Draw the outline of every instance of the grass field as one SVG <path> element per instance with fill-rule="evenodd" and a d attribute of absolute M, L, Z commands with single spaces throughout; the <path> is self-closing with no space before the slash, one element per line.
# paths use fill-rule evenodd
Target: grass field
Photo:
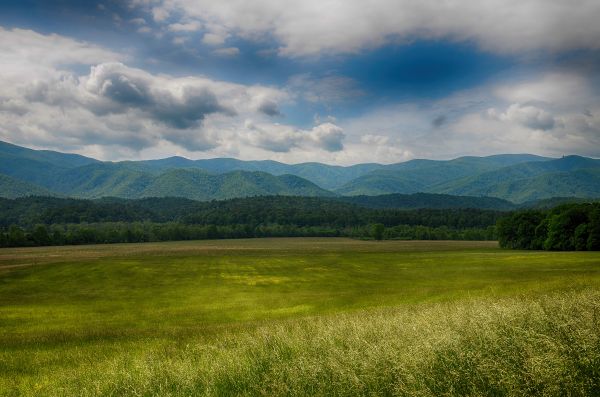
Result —
<path fill-rule="evenodd" d="M 600 395 L 600 252 L 534 252 L 499 250 L 494 242 L 378 242 L 332 239 L 269 239 L 13 249 L 0 249 L 0 395 L 424 395 Z"/>

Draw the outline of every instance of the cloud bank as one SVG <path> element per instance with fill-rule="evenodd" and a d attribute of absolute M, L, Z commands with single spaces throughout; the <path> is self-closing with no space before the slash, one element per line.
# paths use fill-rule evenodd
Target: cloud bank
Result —
<path fill-rule="evenodd" d="M 575 74 L 552 72 L 520 83 L 494 84 L 455 94 L 443 99 L 416 104 L 398 104 L 374 110 L 363 115 L 346 120 L 340 124 L 348 137 L 348 147 L 357 140 L 370 145 L 380 158 L 392 159 L 403 156 L 427 158 L 452 158 L 465 155 L 490 155 L 500 153 L 533 153 L 551 156 L 560 156 L 575 153 L 593 157 L 600 157 L 600 96 L 590 82 Z M 369 159 L 364 157 L 359 162 Z"/>
<path fill-rule="evenodd" d="M 128 156 L 163 145 L 176 146 L 186 153 L 205 152 L 216 149 L 228 153 L 237 153 L 245 147 L 283 153 L 296 149 L 332 152 L 342 150 L 344 135 L 340 128 L 328 122 L 307 130 L 271 122 L 272 117 L 283 117 L 278 105 L 290 100 L 289 91 L 260 85 L 244 85 L 215 80 L 203 76 L 176 77 L 165 74 L 153 74 L 138 68 L 131 67 L 122 62 L 96 62 L 106 59 L 127 59 L 121 55 L 90 44 L 54 35 L 42 35 L 35 32 L 22 30 L 3 31 L 1 36 L 0 59 L 4 61 L 2 69 L 11 73 L 12 79 L 4 78 L 2 95 L 0 99 L 0 139 L 37 146 L 80 151 L 105 158 Z M 64 67 L 65 63 L 90 66 L 87 74 L 77 74 Z M 29 52 L 29 47 L 19 49 L 15 43 L 32 47 L 33 56 L 22 56 L 21 52 Z"/>
<path fill-rule="evenodd" d="M 503 152 L 527 152 L 555 156 L 574 153 L 600 158 L 600 96 L 594 75 L 579 74 L 575 71 L 556 70 L 485 85 L 465 92 L 449 93 L 445 98 L 378 104 L 337 118 L 327 112 L 335 106 L 343 107 L 357 98 L 367 102 L 370 98 L 358 81 L 333 73 L 316 75 L 308 73 L 292 75 L 280 87 L 226 82 L 200 75 L 186 76 L 147 71 L 133 66 L 134 60 L 124 54 L 90 43 L 54 34 L 45 35 L 29 30 L 0 28 L 0 139 L 28 146 L 77 152 L 105 159 L 150 158 L 177 154 L 194 158 L 227 156 L 248 159 L 273 159 L 286 162 L 318 161 L 342 164 L 362 162 L 397 162 L 417 157 L 446 158 L 468 155 L 486 155 Z M 167 9 L 155 12 L 159 20 L 179 32 L 210 28 L 224 40 L 233 35 L 246 33 L 221 26 L 217 18 L 208 23 L 191 19 L 172 3 L 153 4 Z M 293 125 L 294 113 L 299 107 L 310 113 L 307 118 L 313 118 L 312 108 L 325 113 L 314 115 L 314 123 Z M 186 15 L 187 20 L 173 21 L 173 16 Z M 198 40 L 210 33 L 198 31 Z M 214 37 L 212 43 L 218 46 L 221 40 Z"/>
<path fill-rule="evenodd" d="M 274 38 L 280 45 L 277 51 L 284 56 L 311 56 L 323 54 L 353 53 L 392 42 L 406 42 L 416 39 L 444 39 L 475 42 L 484 50 L 500 53 L 519 53 L 533 50 L 556 51 L 600 48 L 600 25 L 596 22 L 600 11 L 600 2 L 593 0 L 561 1 L 533 0 L 444 1 L 430 0 L 374 0 L 367 3 L 359 0 L 309 0 L 292 2 L 275 0 L 237 0 L 222 2 L 207 0 L 133 0 L 132 4 L 146 10 L 159 23 L 173 17 L 210 25 L 206 42 L 219 43 L 213 32 L 219 31 L 218 38 L 233 35 L 256 41 L 267 36 Z"/>

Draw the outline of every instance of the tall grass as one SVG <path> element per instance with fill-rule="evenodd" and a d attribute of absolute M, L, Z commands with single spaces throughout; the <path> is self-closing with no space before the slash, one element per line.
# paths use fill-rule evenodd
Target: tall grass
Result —
<path fill-rule="evenodd" d="M 213 340 L 190 339 L 180 343 L 166 342 L 143 351 L 129 351 L 125 348 L 105 358 L 92 357 L 82 366 L 14 389 L 15 394 L 40 395 L 188 396 L 193 395 L 220 396 L 372 396 L 600 396 L 600 293 L 596 290 L 585 291 L 499 299 L 465 300 L 435 304 L 425 304 L 270 322 L 256 328 L 219 334 Z"/>

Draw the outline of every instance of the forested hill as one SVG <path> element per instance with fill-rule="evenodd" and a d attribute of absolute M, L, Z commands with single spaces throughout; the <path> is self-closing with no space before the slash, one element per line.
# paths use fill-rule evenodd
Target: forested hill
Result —
<path fill-rule="evenodd" d="M 513 163 L 507 161 L 497 162 L 490 158 L 467 157 L 443 162 L 421 161 L 408 168 L 409 161 L 404 167 L 389 167 L 373 171 L 353 180 L 335 191 L 339 194 L 349 196 L 360 195 L 380 195 L 392 193 L 408 194 L 422 192 L 466 196 L 483 196 L 500 198 L 518 203 L 555 197 L 574 197 L 595 198 L 600 197 L 600 160 L 592 159 L 579 156 L 568 156 L 558 159 L 549 159 L 524 156 L 512 156 L 505 160 L 511 159 Z"/>

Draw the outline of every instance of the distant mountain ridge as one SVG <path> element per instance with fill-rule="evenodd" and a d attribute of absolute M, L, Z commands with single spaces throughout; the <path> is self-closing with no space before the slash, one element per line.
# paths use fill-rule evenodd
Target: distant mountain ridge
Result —
<path fill-rule="evenodd" d="M 449 182 L 434 187 L 432 191 L 449 194 L 462 195 L 483 195 L 503 198 L 518 202 L 522 202 L 559 196 L 582 197 L 600 197 L 600 160 L 591 159 L 579 156 L 566 156 L 562 158 L 539 162 L 531 162 L 510 166 Z"/>
<path fill-rule="evenodd" d="M 439 160 L 426 160 L 420 159 L 384 166 L 355 179 L 336 190 L 336 192 L 345 195 L 367 195 L 397 193 L 410 194 L 419 192 L 442 193 L 446 192 L 432 188 L 437 185 L 470 176 L 474 176 L 486 172 L 500 169 L 504 167 L 530 162 L 547 161 L 548 158 L 526 154 L 515 154 L 513 155 L 497 155 L 486 157 L 461 157 L 456 159 L 443 161 Z"/>
<path fill-rule="evenodd" d="M 176 197 L 204 200 L 270 195 L 329 197 L 338 196 L 370 196 L 396 194 L 411 195 L 422 193 L 445 195 L 435 198 L 428 196 L 426 201 L 432 205 L 446 205 L 448 209 L 456 205 L 468 205 L 470 198 L 488 197 L 519 203 L 561 197 L 600 198 L 600 160 L 576 156 L 571 156 L 555 159 L 528 154 L 506 154 L 483 157 L 466 156 L 451 160 L 435 160 L 419 159 L 388 165 L 369 163 L 344 167 L 317 163 L 285 164 L 270 160 L 258 161 L 246 161 L 230 158 L 192 160 L 181 157 L 139 161 L 104 162 L 78 155 L 42 150 L 33 150 L 0 141 L 0 197 L 12 198 L 30 195 L 49 195 L 84 198 L 117 197 L 121 198 Z M 396 198 L 410 207 L 426 196 L 416 196 L 409 198 Z M 373 203 L 391 203 L 388 197 L 376 200 L 365 198 L 351 199 Z M 488 201 L 485 205 L 480 199 L 476 204 L 502 207 L 507 204 L 497 201 Z M 462 196 L 458 200 L 450 196 Z"/>
<path fill-rule="evenodd" d="M 226 173 L 236 171 L 252 171 L 263 172 L 278 176 L 287 174 L 294 175 L 310 180 L 326 190 L 334 189 L 351 180 L 383 166 L 384 165 L 372 163 L 360 164 L 346 167 L 330 165 L 312 162 L 296 164 L 286 164 L 270 160 L 246 161 L 230 158 L 221 158 L 194 160 L 178 157 L 171 157 L 165 159 L 123 163 L 136 163 L 135 166 L 153 172 L 161 172 L 175 168 L 191 168 L 200 169 L 214 173 Z"/>

